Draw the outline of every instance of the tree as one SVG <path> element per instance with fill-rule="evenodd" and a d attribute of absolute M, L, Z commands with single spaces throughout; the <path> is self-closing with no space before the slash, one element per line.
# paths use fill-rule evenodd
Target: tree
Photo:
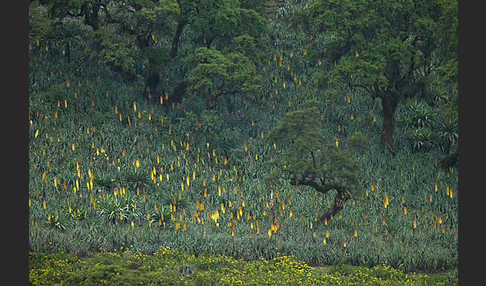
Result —
<path fill-rule="evenodd" d="M 148 95 L 155 92 L 158 85 L 161 70 L 168 60 L 168 48 L 158 39 L 170 36 L 174 29 L 177 4 L 171 0 L 154 1 L 150 0 L 71 0 L 67 1 L 61 0 L 40 0 L 40 3 L 47 7 L 49 17 L 60 22 L 67 18 L 76 18 L 83 19 L 84 24 L 92 28 L 89 32 L 91 54 L 101 63 L 110 67 L 116 72 L 121 74 L 125 81 L 133 82 L 141 75 L 145 82 L 144 92 Z M 135 65 L 142 61 L 143 71 L 138 71 Z"/>
<path fill-rule="evenodd" d="M 235 0 L 89 0 L 38 0 L 46 7 L 50 18 L 60 23 L 69 18 L 82 20 L 88 29 L 89 47 L 88 54 L 100 63 L 109 67 L 114 71 L 120 74 L 126 82 L 133 82 L 140 78 L 144 80 L 144 96 L 150 97 L 157 92 L 161 74 L 172 60 L 177 57 L 184 30 L 189 29 L 188 35 L 192 38 L 195 48 L 202 46 L 209 48 L 216 47 L 221 50 L 227 50 L 229 46 L 234 44 L 233 38 L 246 34 L 253 38 L 245 38 L 241 42 L 256 42 L 256 48 L 264 46 L 262 42 L 265 22 L 262 16 L 250 9 L 240 8 L 240 2 Z M 36 21 L 34 26 L 41 28 L 42 23 L 38 21 L 39 17 L 33 14 L 31 23 Z M 259 64 L 260 52 L 259 57 L 251 58 L 254 62 Z M 254 46 L 251 52 L 256 50 Z"/>
<path fill-rule="evenodd" d="M 296 111 L 286 113 L 280 124 L 269 133 L 268 140 L 275 150 L 266 164 L 270 166 L 270 170 L 265 179 L 267 186 L 271 188 L 276 186 L 278 179 L 282 178 L 289 181 L 291 185 L 310 187 L 316 191 L 325 194 L 332 190 L 337 191 L 333 207 L 329 210 L 325 211 L 320 218 L 320 222 L 329 219 L 342 209 L 346 201 L 351 198 L 353 193 L 358 190 L 359 174 L 359 164 L 353 157 L 351 151 L 343 148 L 334 142 L 329 144 L 323 136 L 321 128 L 320 113 L 317 107 L 318 103 L 315 99 L 304 102 Z"/>
<path fill-rule="evenodd" d="M 239 52 L 233 52 L 228 54 L 224 54 L 218 50 L 202 47 L 195 50 L 194 55 L 190 56 L 187 60 L 193 67 L 187 77 L 188 86 L 187 87 L 187 93 L 191 96 L 202 96 L 205 100 L 207 109 L 213 109 L 216 105 L 218 98 L 224 97 L 229 102 L 228 106 L 231 110 L 232 100 L 236 95 L 246 98 L 252 98 L 261 87 L 261 76 L 257 74 L 255 66 L 249 58 Z"/>
<path fill-rule="evenodd" d="M 447 71 L 457 70 L 457 5 L 457 0 L 443 0 L 423 1 L 413 0 L 397 1 L 351 0 L 318 0 L 311 5 L 301 21 L 309 34 L 314 38 L 326 32 L 332 39 L 319 48 L 320 56 L 327 61 L 326 70 L 321 72 L 320 83 L 329 88 L 360 88 L 373 98 L 379 98 L 381 102 L 383 120 L 382 133 L 380 143 L 382 147 L 386 147 L 393 151 L 393 136 L 395 125 L 395 113 L 397 106 L 407 98 L 428 96 L 425 87 L 431 70 L 447 66 Z"/>

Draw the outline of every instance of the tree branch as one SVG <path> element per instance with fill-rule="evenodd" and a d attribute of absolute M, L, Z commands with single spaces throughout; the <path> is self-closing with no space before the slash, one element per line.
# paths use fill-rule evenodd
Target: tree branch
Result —
<path fill-rule="evenodd" d="M 351 198 L 351 194 L 344 190 L 343 191 L 339 191 L 336 195 L 333 207 L 324 213 L 320 218 L 317 224 L 318 225 L 319 225 L 325 221 L 336 215 L 337 213 L 343 209 L 345 202 Z"/>
<path fill-rule="evenodd" d="M 311 153 L 313 161 L 313 166 L 316 170 L 317 169 L 316 160 L 315 159 L 314 152 L 313 151 L 309 152 Z"/>
<path fill-rule="evenodd" d="M 328 184 L 319 184 L 314 181 L 315 180 L 311 180 L 304 178 L 300 179 L 296 178 L 292 178 L 290 181 L 291 186 L 292 185 L 300 185 L 309 186 L 313 188 L 317 191 L 324 194 L 333 189 L 338 190 L 336 191 L 340 191 L 344 188 L 341 185 L 332 183 Z"/>

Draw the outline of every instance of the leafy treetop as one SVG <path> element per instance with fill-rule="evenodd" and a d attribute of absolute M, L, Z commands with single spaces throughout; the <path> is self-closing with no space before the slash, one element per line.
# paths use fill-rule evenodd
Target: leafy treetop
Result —
<path fill-rule="evenodd" d="M 345 201 L 350 198 L 357 189 L 359 178 L 359 163 L 353 158 L 351 150 L 344 149 L 335 143 L 326 143 L 326 139 L 322 134 L 321 127 L 320 114 L 317 100 L 309 100 L 304 103 L 295 111 L 286 113 L 279 125 L 271 131 L 268 137 L 268 142 L 279 146 L 275 151 L 267 162 L 271 169 L 266 179 L 267 187 L 274 187 L 280 178 L 290 181 L 290 184 L 297 186 L 308 186 L 319 192 L 324 194 L 332 190 L 337 191 L 334 207 L 323 215 L 323 218 L 328 218 L 341 210 Z"/>

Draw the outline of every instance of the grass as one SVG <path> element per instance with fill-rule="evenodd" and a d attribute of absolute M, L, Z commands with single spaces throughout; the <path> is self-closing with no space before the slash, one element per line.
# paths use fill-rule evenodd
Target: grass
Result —
<path fill-rule="evenodd" d="M 262 259 L 251 261 L 236 259 L 222 255 L 217 256 L 202 254 L 197 256 L 191 255 L 167 248 L 161 248 L 153 254 L 145 254 L 123 247 L 112 252 L 102 252 L 92 256 L 78 258 L 74 255 L 60 252 L 54 253 L 31 252 L 29 256 L 29 277 L 31 285 L 215 285 L 372 285 L 457 285 L 457 273 L 453 271 L 432 274 L 418 273 L 406 273 L 388 266 L 378 265 L 370 268 L 345 264 L 329 266 L 312 267 L 292 257 L 280 255 L 271 260 Z"/>

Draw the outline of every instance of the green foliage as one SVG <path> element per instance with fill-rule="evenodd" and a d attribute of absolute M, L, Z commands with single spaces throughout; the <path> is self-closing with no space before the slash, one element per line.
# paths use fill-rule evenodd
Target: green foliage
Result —
<path fill-rule="evenodd" d="M 417 97 L 427 98 L 426 87 L 433 64 L 447 61 L 452 54 L 443 55 L 438 44 L 444 38 L 455 39 L 457 31 L 446 27 L 444 20 L 457 21 L 457 15 L 453 13 L 456 1 L 429 1 L 425 3 L 418 1 L 388 2 L 382 3 L 374 1 L 334 1 L 322 0 L 312 4 L 307 15 L 310 22 L 306 26 L 312 35 L 325 33 L 334 35 L 334 40 L 323 45 L 321 55 L 327 62 L 324 74 L 317 74 L 315 78 L 325 86 L 338 89 L 357 88 L 363 89 L 366 95 L 382 99 L 384 121 L 383 130 L 382 145 L 391 144 L 391 137 L 394 129 L 391 123 L 396 107 L 404 98 Z M 448 44 L 449 53 L 452 49 L 452 44 Z M 447 70 L 454 70 L 450 64 L 452 59 Z"/>
<path fill-rule="evenodd" d="M 98 58 L 99 65 L 110 66 L 115 71 L 119 72 L 124 75 L 128 79 L 136 78 L 135 69 L 136 54 L 132 47 L 133 43 L 126 38 L 118 34 L 115 30 L 107 28 L 108 29 L 100 29 L 92 34 L 92 44 L 94 48 L 92 54 L 93 57 Z"/>
<path fill-rule="evenodd" d="M 29 38 L 33 40 L 34 39 L 46 39 L 49 35 L 53 25 L 52 20 L 42 15 L 46 13 L 40 6 L 38 0 L 36 1 L 32 1 L 29 6 L 28 14 L 29 26 Z"/>
<path fill-rule="evenodd" d="M 457 143 L 458 135 L 457 129 L 458 109 L 456 99 L 448 100 L 439 104 L 439 110 L 435 109 L 424 101 L 413 101 L 404 106 L 404 110 L 398 113 L 398 120 L 403 123 L 408 130 L 408 138 L 413 151 L 425 151 L 437 147 L 443 152 L 448 153 L 451 147 Z"/>
<path fill-rule="evenodd" d="M 233 38 L 231 43 L 225 50 L 228 52 L 237 52 L 245 56 L 252 61 L 255 66 L 260 66 L 264 58 L 264 54 L 262 50 L 257 46 L 258 43 L 254 37 L 247 34 L 244 34 Z"/>
<path fill-rule="evenodd" d="M 200 96 L 206 99 L 206 108 L 213 109 L 219 97 L 225 97 L 228 101 L 236 94 L 240 94 L 241 97 L 248 98 L 253 98 L 260 87 L 261 77 L 256 74 L 255 66 L 247 57 L 240 53 L 236 52 L 225 55 L 216 49 L 198 48 L 193 55 L 187 59 L 194 67 L 189 73 L 187 77 L 188 83 L 188 94 L 194 96 Z"/>
<path fill-rule="evenodd" d="M 403 116 L 405 123 L 408 128 L 419 128 L 432 127 L 434 119 L 434 112 L 428 104 L 423 101 L 413 101 L 408 106 L 407 114 Z"/>
<path fill-rule="evenodd" d="M 219 46 L 229 39 L 233 38 L 238 30 L 237 28 L 240 20 L 238 9 L 239 4 L 238 1 L 228 0 L 201 0 L 197 5 L 198 14 L 193 20 L 191 24 L 191 29 L 194 30 L 198 37 L 199 42 L 209 48 L 210 48 L 213 41 L 217 41 Z"/>
<path fill-rule="evenodd" d="M 372 268 L 358 267 L 343 264 L 335 266 L 314 268 L 292 257 L 280 255 L 270 260 L 243 261 L 224 256 L 201 255 L 197 257 L 165 248 L 162 248 L 151 256 L 129 249 L 118 252 L 107 252 L 94 256 L 79 259 L 64 253 L 47 254 L 43 253 L 29 253 L 29 261 L 36 261 L 30 266 L 29 279 L 32 285 L 38 285 L 58 283 L 65 285 L 90 285 L 99 284 L 134 285 L 139 284 L 154 285 L 261 285 L 269 283 L 276 285 L 327 285 L 331 284 L 348 285 L 362 284 L 371 285 L 423 285 L 445 283 L 452 285 L 457 285 L 457 276 L 450 272 L 436 274 L 406 273 L 388 266 L 378 265 Z"/>
<path fill-rule="evenodd" d="M 279 145 L 277 153 L 268 163 L 274 166 L 270 172 L 270 176 L 267 179 L 267 183 L 271 185 L 273 180 L 280 174 L 297 184 L 307 181 L 324 186 L 331 185 L 335 188 L 341 190 L 341 188 L 356 191 L 358 180 L 358 164 L 352 158 L 348 152 L 338 148 L 339 142 L 334 146 L 326 141 L 321 132 L 320 113 L 317 107 L 319 102 L 313 100 L 309 100 L 302 104 L 297 111 L 286 113 L 282 121 L 268 136 L 268 143 Z"/>
<path fill-rule="evenodd" d="M 108 222 L 113 223 L 117 222 L 117 221 L 126 223 L 138 218 L 141 214 L 136 209 L 136 203 L 137 201 L 131 193 L 119 194 L 116 189 L 117 195 L 104 193 L 98 201 L 97 203 L 99 207 L 97 210 L 98 215 L 103 218 Z"/>
<path fill-rule="evenodd" d="M 347 142 L 350 148 L 358 152 L 364 152 L 369 146 L 369 144 L 368 139 L 360 132 L 358 131 L 354 133 L 353 134 L 348 140 L 348 142 Z"/>

